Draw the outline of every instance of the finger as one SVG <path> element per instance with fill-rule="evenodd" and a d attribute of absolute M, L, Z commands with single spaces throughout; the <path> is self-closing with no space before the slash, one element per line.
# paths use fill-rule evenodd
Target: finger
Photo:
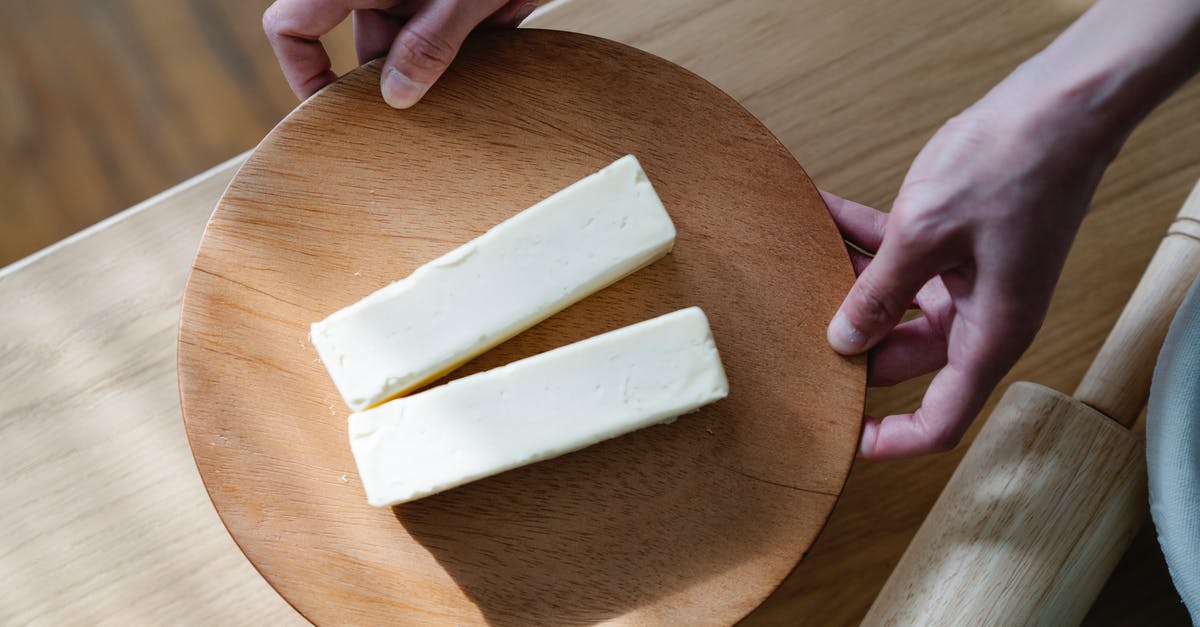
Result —
<path fill-rule="evenodd" d="M 504 28 L 516 28 L 538 8 L 539 4 L 538 2 L 527 0 L 510 0 L 507 4 L 493 14 L 487 21 L 489 25 Z"/>
<path fill-rule="evenodd" d="M 353 26 L 356 52 L 359 65 L 386 55 L 393 41 L 400 30 L 402 23 L 401 19 L 380 10 L 355 10 L 353 14 Z"/>
<path fill-rule="evenodd" d="M 882 242 L 888 219 L 888 214 L 858 203 L 850 201 L 825 191 L 820 192 L 830 211 L 831 216 L 845 239 L 862 249 L 872 253 L 878 250 Z"/>
<path fill-rule="evenodd" d="M 925 316 L 933 318 L 948 334 L 949 325 L 953 312 L 953 302 L 942 277 L 938 275 L 926 282 L 918 292 L 914 300 L 914 305 L 923 311 Z"/>
<path fill-rule="evenodd" d="M 867 421 L 861 446 L 862 456 L 874 459 L 889 459 L 949 450 L 957 444 L 1001 378 L 1012 366 L 1028 344 L 1025 329 L 1009 321 L 987 319 L 987 325 L 969 321 L 962 315 L 956 314 L 948 336 L 947 364 L 934 378 L 925 393 L 920 407 L 912 414 L 889 416 L 880 421 Z M 990 312 L 1000 306 L 993 293 L 981 299 L 979 310 Z"/>
<path fill-rule="evenodd" d="M 885 239 L 876 255 L 858 277 L 829 326 L 827 333 L 829 343 L 837 352 L 847 355 L 858 354 L 876 345 L 901 319 L 926 281 L 942 270 L 942 256 L 933 243 L 923 243 L 908 234 L 897 232 Z"/>
<path fill-rule="evenodd" d="M 868 372 L 868 385 L 875 387 L 889 386 L 933 371 L 944 366 L 947 360 L 947 339 L 945 333 L 929 318 L 924 316 L 897 325 L 872 351 Z"/>
<path fill-rule="evenodd" d="M 348 16 L 352 9 L 376 8 L 387 3 L 382 1 L 362 0 L 344 0 L 333 2 L 322 0 L 277 0 L 263 13 L 263 28 L 289 85 L 299 98 L 306 98 L 338 77 L 332 72 L 330 59 L 319 38 L 327 33 Z"/>
<path fill-rule="evenodd" d="M 386 102 L 396 108 L 407 108 L 419 101 L 450 64 L 467 35 L 486 18 L 506 3 L 502 0 L 431 0 L 405 24 L 393 42 L 381 75 L 381 89 Z"/>
<path fill-rule="evenodd" d="M 927 312 L 944 310 L 952 304 L 949 294 L 941 277 L 935 276 L 927 282 L 918 292 L 909 309 L 918 308 Z M 863 252 L 858 248 L 852 245 L 847 245 L 846 249 L 852 263 L 852 267 L 856 276 L 860 275 L 873 260 L 873 256 Z"/>
<path fill-rule="evenodd" d="M 984 380 L 979 373 L 951 362 L 936 375 L 926 392 L 921 407 L 911 414 L 887 416 L 881 420 L 867 419 L 859 452 L 865 458 L 879 460 L 902 458 L 950 450 L 958 443 L 981 408 L 996 383 Z"/>
<path fill-rule="evenodd" d="M 949 296 L 940 277 L 935 276 L 920 289 L 909 309 L 921 309 L 923 301 L 929 303 L 929 307 L 936 307 L 935 303 L 950 302 Z M 873 260 L 873 256 L 863 252 L 855 246 L 847 244 L 846 249 L 851 261 L 855 276 L 859 276 Z"/>

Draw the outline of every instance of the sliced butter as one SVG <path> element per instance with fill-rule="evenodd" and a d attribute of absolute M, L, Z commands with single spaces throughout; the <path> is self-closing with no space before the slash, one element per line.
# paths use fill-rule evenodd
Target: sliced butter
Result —
<path fill-rule="evenodd" d="M 660 258 L 673 247 L 675 228 L 636 158 L 630 154 L 492 228 L 488 232 L 414 271 L 411 275 L 384 288 L 312 325 L 311 339 L 346 404 L 356 412 L 419 387 L 581 299 Z"/>
<path fill-rule="evenodd" d="M 372 408 L 349 417 L 350 445 L 370 504 L 381 507 L 406 502 L 523 465 L 553 457 L 657 423 L 663 423 L 728 395 L 728 383 L 704 313 L 694 306 L 603 334 Z"/>

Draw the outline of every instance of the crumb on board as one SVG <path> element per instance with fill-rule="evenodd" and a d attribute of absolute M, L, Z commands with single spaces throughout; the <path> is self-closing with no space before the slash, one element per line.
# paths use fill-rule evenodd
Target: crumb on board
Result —
<path fill-rule="evenodd" d="M 342 474 L 340 478 L 341 482 L 344 483 L 348 483 L 348 479 L 346 474 Z"/>

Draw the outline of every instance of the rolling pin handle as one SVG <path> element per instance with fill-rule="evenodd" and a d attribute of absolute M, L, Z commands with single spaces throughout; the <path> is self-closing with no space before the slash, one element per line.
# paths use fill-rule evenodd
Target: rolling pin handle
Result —
<path fill-rule="evenodd" d="M 1127 427 L 1132 426 L 1147 401 L 1155 361 L 1173 317 L 1193 280 L 1200 272 L 1200 182 L 1192 191 L 1160 245 L 1116 324 L 1076 390 L 1074 396 Z"/>

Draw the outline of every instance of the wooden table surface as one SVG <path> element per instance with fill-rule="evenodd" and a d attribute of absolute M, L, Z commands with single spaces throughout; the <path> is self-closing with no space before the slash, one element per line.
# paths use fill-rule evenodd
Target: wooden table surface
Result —
<path fill-rule="evenodd" d="M 204 492 L 183 435 L 175 378 L 175 337 L 181 290 L 208 213 L 240 162 L 237 158 L 0 271 L 0 377 L 6 384 L 0 411 L 0 622 L 8 624 L 293 624 L 303 620 L 261 579 L 227 536 Z M 617 39 L 680 63 L 732 94 L 781 138 L 820 186 L 869 204 L 888 206 L 911 159 L 940 123 L 976 99 L 1087 7 L 1082 1 L 858 0 L 781 3 L 774 0 L 677 0 L 652 3 L 630 0 L 556 0 L 529 21 L 531 25 L 580 31 Z M 1200 87 L 1194 82 L 1160 108 L 1135 134 L 1106 176 L 1077 241 L 1043 331 L 1006 382 L 1024 378 L 1064 390 L 1073 389 L 1131 291 L 1169 221 L 1200 174 Z M 864 613 L 965 449 L 902 463 L 857 463 L 833 517 L 807 558 L 747 624 L 852 624 Z M 1186 621 L 1147 525 L 1088 619 L 1093 624 L 1181 623 Z M 927 378 L 868 394 L 868 411 L 877 415 L 915 406 Z"/>

